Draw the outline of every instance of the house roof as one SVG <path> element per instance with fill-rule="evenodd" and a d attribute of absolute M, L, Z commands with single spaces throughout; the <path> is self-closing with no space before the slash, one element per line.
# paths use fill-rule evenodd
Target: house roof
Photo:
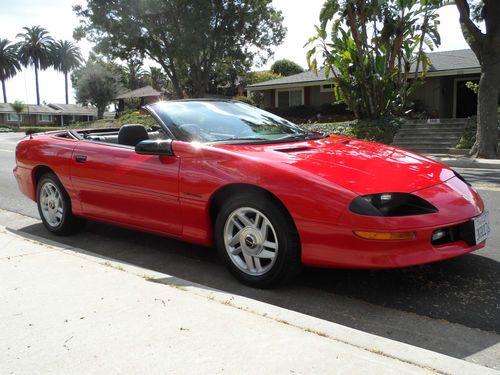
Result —
<path fill-rule="evenodd" d="M 468 48 L 463 50 L 458 50 L 438 52 L 432 52 L 427 54 L 431 62 L 427 74 L 430 75 L 442 73 L 456 74 L 457 71 L 480 70 L 480 65 L 473 51 Z M 300 84 L 327 81 L 328 79 L 325 74 L 325 69 L 320 69 L 317 75 L 312 71 L 308 71 L 301 73 L 254 84 L 247 86 L 250 88 L 255 88 L 271 86 Z M 411 69 L 414 71 L 415 67 Z"/>
<path fill-rule="evenodd" d="M 41 114 L 58 115 L 62 114 L 64 115 L 87 116 L 97 116 L 97 109 L 94 107 L 84 107 L 80 105 L 76 104 L 57 104 L 51 103 L 47 105 L 40 105 L 26 104 L 22 114 L 26 115 L 31 114 Z M 0 113 L 15 113 L 10 104 L 8 103 L 0 103 Z"/>
<path fill-rule="evenodd" d="M 114 98 L 115 99 L 139 98 L 146 97 L 153 97 L 160 96 L 161 92 L 156 90 L 152 87 L 149 85 L 144 87 L 134 90 L 128 92 L 120 95 Z"/>
<path fill-rule="evenodd" d="M 60 111 L 54 109 L 47 105 L 38 105 L 26 104 L 24 109 L 21 114 L 44 114 L 55 115 L 59 114 Z M 0 103 L 0 113 L 15 113 L 15 111 L 14 111 L 9 103 Z"/>
<path fill-rule="evenodd" d="M 97 116 L 97 109 L 94 107 L 87 107 L 76 104 L 63 104 L 51 103 L 48 105 L 61 113 L 65 115 L 86 116 Z"/>
<path fill-rule="evenodd" d="M 432 52 L 427 54 L 431 61 L 431 64 L 429 68 L 428 72 L 434 72 L 456 70 L 476 69 L 480 69 L 480 65 L 474 52 L 470 49 L 465 49 L 461 50 L 457 50 L 437 52 Z"/>

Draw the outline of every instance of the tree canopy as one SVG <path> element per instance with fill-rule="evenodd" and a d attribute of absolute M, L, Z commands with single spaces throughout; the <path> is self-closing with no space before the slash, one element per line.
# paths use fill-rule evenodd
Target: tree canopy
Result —
<path fill-rule="evenodd" d="M 18 48 L 18 57 L 22 65 L 26 67 L 33 65 L 35 70 L 36 93 L 38 106 L 40 103 L 40 99 L 38 77 L 38 69 L 45 70 L 53 64 L 52 51 L 53 40 L 50 36 L 47 30 L 39 26 L 34 26 L 32 27 L 25 27 L 23 28 L 25 32 L 17 35 L 17 37 L 23 40 L 17 44 Z"/>
<path fill-rule="evenodd" d="M 82 61 L 81 50 L 71 42 L 63 40 L 59 40 L 52 44 L 52 57 L 53 65 L 54 69 L 59 71 L 63 73 L 65 78 L 65 96 L 66 104 L 70 103 L 69 102 L 68 85 L 68 73 L 78 67 L 79 67 Z"/>
<path fill-rule="evenodd" d="M 0 80 L 2 84 L 3 95 L 4 103 L 7 103 L 7 99 L 5 83 L 6 80 L 16 75 L 19 70 L 21 70 L 21 66 L 18 60 L 17 51 L 17 46 L 13 44 L 7 39 L 0 39 Z"/>
<path fill-rule="evenodd" d="M 359 119 L 375 119 L 401 113 L 406 109 L 408 96 L 421 82 L 427 70 L 428 60 L 423 48 L 425 45 L 431 49 L 441 43 L 437 29 L 438 17 L 436 11 L 442 3 L 438 0 L 326 0 L 320 14 L 320 25 L 316 27 L 317 34 L 309 40 L 308 63 L 313 70 L 318 71 L 318 57 L 325 66 L 325 74 L 333 77 L 337 98 L 342 99 Z M 415 67 L 415 72 L 409 81 L 412 66 Z"/>
<path fill-rule="evenodd" d="M 110 103 L 123 89 L 118 76 L 103 63 L 91 61 L 86 61 L 88 62 L 73 73 L 72 79 L 75 83 L 76 95 L 77 102 L 85 105 L 90 104 L 96 106 L 98 110 L 98 118 L 102 120 L 105 109 Z"/>
<path fill-rule="evenodd" d="M 100 53 L 126 60 L 131 53 L 149 57 L 161 66 L 171 82 L 177 97 L 183 97 L 185 92 L 196 97 L 204 95 L 217 66 L 230 62 L 233 66 L 248 66 L 255 62 L 264 62 L 272 54 L 271 47 L 282 42 L 286 31 L 282 24 L 283 19 L 282 14 L 271 5 L 271 0 L 214 0 L 210 1 L 188 0 L 118 0 L 114 1 L 100 0 L 88 0 L 86 7 L 77 6 L 73 7 L 81 22 L 80 26 L 75 31 L 74 36 L 78 39 L 85 37 L 96 44 L 95 50 Z"/>
<path fill-rule="evenodd" d="M 281 59 L 274 62 L 271 67 L 271 71 L 276 74 L 279 75 L 284 76 L 288 76 L 300 73 L 302 73 L 304 70 L 300 65 L 290 60 L 286 59 Z"/>

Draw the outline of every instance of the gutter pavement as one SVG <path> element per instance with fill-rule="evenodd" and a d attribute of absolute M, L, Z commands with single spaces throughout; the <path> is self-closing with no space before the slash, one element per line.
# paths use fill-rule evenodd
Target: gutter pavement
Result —
<path fill-rule="evenodd" d="M 426 156 L 442 163 L 450 167 L 455 168 L 470 168 L 487 169 L 500 170 L 500 159 L 492 159 L 470 158 L 466 156 L 457 156 L 438 154 L 425 154 Z"/>
<path fill-rule="evenodd" d="M 203 374 L 407 374 L 500 374 L 496 370 L 381 337 L 261 302 L 215 290 L 164 274 L 97 256 L 88 252 L 0 226 L 0 361 L 3 373 L 10 374 L 148 373 Z"/>

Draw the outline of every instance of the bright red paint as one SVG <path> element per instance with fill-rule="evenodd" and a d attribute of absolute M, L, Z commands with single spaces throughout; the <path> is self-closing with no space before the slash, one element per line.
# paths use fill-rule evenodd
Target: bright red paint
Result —
<path fill-rule="evenodd" d="M 70 196 L 74 215 L 106 221 L 128 227 L 161 234 L 208 246 L 213 244 L 210 204 L 214 196 L 220 189 L 233 184 L 253 185 L 268 191 L 281 201 L 291 214 L 301 239 L 302 261 L 308 265 L 357 268 L 382 268 L 408 266 L 446 259 L 476 250 L 485 245 L 470 246 L 462 241 L 435 247 L 431 245 L 431 235 L 435 229 L 464 222 L 482 213 L 484 209 L 483 201 L 474 190 L 457 178 L 448 167 L 419 155 L 388 146 L 337 136 L 311 141 L 257 145 L 210 145 L 173 141 L 174 157 L 161 157 L 136 154 L 133 148 L 88 141 L 80 141 L 59 137 L 61 131 L 25 137 L 16 148 L 17 165 L 14 172 L 22 192 L 35 201 L 35 175 L 37 168 L 48 167 L 56 173 Z M 351 213 L 347 207 L 356 196 L 381 192 L 410 192 L 423 198 L 438 208 L 439 213 L 402 217 L 371 217 Z M 355 236 L 352 230 L 416 231 L 415 240 L 397 241 L 364 240 Z M 78 163 L 73 157 L 79 154 L 87 155 L 87 163 Z"/>

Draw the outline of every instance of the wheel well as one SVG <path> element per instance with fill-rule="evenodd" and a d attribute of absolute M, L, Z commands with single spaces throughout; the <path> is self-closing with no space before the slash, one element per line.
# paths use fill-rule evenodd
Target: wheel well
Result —
<path fill-rule="evenodd" d="M 43 175 L 47 173 L 54 173 L 55 175 L 54 171 L 50 168 L 46 166 L 42 165 L 40 165 L 35 168 L 33 172 L 33 180 L 35 188 L 37 186 L 38 182 Z"/>
<path fill-rule="evenodd" d="M 226 199 L 235 195 L 249 193 L 263 195 L 267 197 L 281 207 L 286 214 L 287 214 L 295 227 L 295 224 L 289 211 L 280 199 L 267 190 L 254 185 L 244 184 L 231 184 L 223 187 L 216 191 L 212 196 L 210 200 L 209 206 L 210 218 L 212 226 L 214 228 L 217 215 Z"/>

